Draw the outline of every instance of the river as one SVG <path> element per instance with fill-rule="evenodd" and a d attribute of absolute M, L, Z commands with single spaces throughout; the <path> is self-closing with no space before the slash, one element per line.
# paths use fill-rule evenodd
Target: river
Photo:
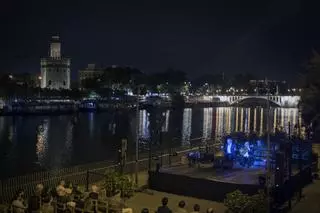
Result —
<path fill-rule="evenodd" d="M 200 138 L 207 139 L 219 137 L 234 132 L 255 132 L 260 135 L 266 130 L 267 118 L 266 109 L 260 108 L 218 107 L 220 108 L 188 108 L 174 111 L 166 110 L 140 110 L 137 124 L 136 113 L 124 111 L 99 113 L 86 113 L 80 114 L 76 117 L 72 115 L 50 116 L 30 116 L 0 117 L 0 169 L 2 178 L 29 173 L 35 171 L 52 169 L 105 160 L 115 161 L 117 157 L 117 152 L 121 139 L 126 138 L 128 142 L 128 148 L 130 153 L 134 152 L 136 126 L 138 124 L 141 151 L 145 151 L 147 141 L 152 137 L 153 147 L 161 148 L 187 146 L 191 144 L 193 138 Z M 294 125 L 301 123 L 297 108 L 275 108 L 270 111 L 271 132 L 279 125 L 287 132 L 294 131 Z M 320 147 L 315 145 L 314 150 L 320 154 Z M 157 134 L 159 131 L 163 132 L 161 140 Z"/>

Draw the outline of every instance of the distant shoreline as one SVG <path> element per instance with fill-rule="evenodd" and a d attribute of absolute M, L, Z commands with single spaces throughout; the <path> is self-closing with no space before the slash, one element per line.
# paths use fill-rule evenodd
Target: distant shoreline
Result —
<path fill-rule="evenodd" d="M 63 104 L 64 103 L 56 104 L 33 105 L 23 104 L 25 105 L 7 107 L 7 106 L 0 110 L 0 116 L 44 116 L 46 115 L 55 116 L 80 113 L 94 112 L 98 113 L 103 112 L 122 110 L 134 111 L 136 108 L 134 103 L 102 103 L 96 102 L 94 106 L 85 105 L 84 103 L 79 104 L 75 103 Z M 178 106 L 173 106 L 169 103 L 161 104 L 163 105 L 142 104 L 138 107 L 141 109 L 149 109 L 153 108 L 166 109 L 201 108 L 214 107 L 267 107 L 263 105 L 252 104 L 242 105 L 231 105 L 225 102 L 219 102 L 203 103 L 199 102 L 197 103 L 185 103 Z"/>

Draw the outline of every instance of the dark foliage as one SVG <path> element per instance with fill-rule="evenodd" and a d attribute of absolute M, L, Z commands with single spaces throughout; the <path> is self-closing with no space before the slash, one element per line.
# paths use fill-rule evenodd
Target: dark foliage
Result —
<path fill-rule="evenodd" d="M 304 120 L 306 124 L 311 125 L 316 134 L 318 132 L 319 134 L 320 110 L 320 56 L 318 53 L 314 52 L 313 56 L 309 62 L 309 63 L 306 70 L 304 82 L 304 86 L 301 99 L 301 109 L 303 120 Z"/>

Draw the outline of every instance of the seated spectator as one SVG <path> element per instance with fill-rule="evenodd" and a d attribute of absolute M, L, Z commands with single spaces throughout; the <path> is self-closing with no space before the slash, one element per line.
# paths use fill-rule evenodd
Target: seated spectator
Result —
<path fill-rule="evenodd" d="M 15 199 L 19 198 L 23 203 L 24 201 L 24 191 L 21 189 L 19 189 L 16 194 L 15 197 Z"/>
<path fill-rule="evenodd" d="M 18 193 L 18 194 L 14 199 L 12 203 L 13 213 L 25 213 L 27 209 L 27 207 L 24 203 L 24 201 L 20 193 Z"/>
<path fill-rule="evenodd" d="M 89 193 L 89 196 L 91 199 L 98 200 L 99 195 L 98 192 L 98 187 L 96 185 L 92 185 L 91 189 L 93 190 Z"/>
<path fill-rule="evenodd" d="M 148 208 L 143 208 L 141 212 L 142 213 L 149 213 L 149 212 Z"/>
<path fill-rule="evenodd" d="M 83 197 L 83 193 L 81 191 L 79 186 L 76 186 L 73 191 L 74 193 L 74 201 L 78 201 L 82 199 Z"/>
<path fill-rule="evenodd" d="M 57 202 L 61 204 L 65 204 L 71 201 L 71 200 L 70 196 L 69 196 L 63 195 L 65 196 L 58 196 L 57 198 Z"/>
<path fill-rule="evenodd" d="M 160 213 L 172 213 L 171 209 L 170 208 L 169 209 L 167 205 L 168 203 L 168 199 L 167 197 L 163 197 L 161 203 L 162 201 L 162 206 L 158 207 L 157 211 L 155 212 Z"/>
<path fill-rule="evenodd" d="M 61 180 L 63 181 L 60 181 L 59 185 L 56 187 L 56 191 L 58 196 L 65 196 L 66 194 L 65 185 L 65 181 Z"/>
<path fill-rule="evenodd" d="M 195 204 L 193 208 L 193 212 L 191 213 L 199 213 L 200 211 L 200 205 L 199 204 Z"/>
<path fill-rule="evenodd" d="M 122 213 L 133 213 L 133 212 L 132 208 L 123 208 L 122 211 Z M 150 212 L 148 210 L 147 208 L 147 212 Z"/>
<path fill-rule="evenodd" d="M 65 184 L 65 191 L 66 195 L 71 195 L 73 191 L 73 187 L 72 183 L 69 182 L 66 186 Z"/>
<path fill-rule="evenodd" d="M 52 197 L 49 195 L 47 195 L 43 197 L 43 205 L 41 207 L 41 213 L 54 213 L 54 208 L 51 204 L 52 200 Z"/>
<path fill-rule="evenodd" d="M 214 213 L 214 212 L 213 208 L 208 208 L 207 211 L 207 213 Z"/>
<path fill-rule="evenodd" d="M 38 196 L 40 196 L 41 197 L 43 192 L 44 186 L 41 184 L 37 184 L 35 191 L 35 195 Z"/>
<path fill-rule="evenodd" d="M 62 180 L 56 188 L 57 196 L 57 202 L 60 203 L 66 203 L 71 201 L 70 196 L 72 192 L 72 189 L 65 188 L 65 181 Z"/>
<path fill-rule="evenodd" d="M 187 213 L 187 210 L 185 208 L 186 204 L 185 201 L 180 201 L 178 205 L 178 210 L 177 208 L 176 213 Z"/>
<path fill-rule="evenodd" d="M 92 211 L 97 211 L 98 205 L 98 200 L 99 196 L 98 191 L 98 187 L 96 185 L 92 185 L 91 189 L 91 193 L 90 191 L 88 198 L 88 204 L 89 202 L 88 208 Z"/>

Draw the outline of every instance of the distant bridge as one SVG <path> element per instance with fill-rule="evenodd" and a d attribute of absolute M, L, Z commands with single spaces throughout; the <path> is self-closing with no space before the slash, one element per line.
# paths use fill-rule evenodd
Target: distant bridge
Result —
<path fill-rule="evenodd" d="M 248 101 L 256 99 L 262 99 L 267 101 L 268 99 L 274 104 L 280 107 L 297 107 L 299 103 L 300 99 L 300 96 L 291 96 L 271 95 L 270 96 L 264 95 L 242 95 L 238 96 L 238 95 L 229 96 L 225 95 L 220 95 L 222 96 L 216 95 L 218 96 L 213 96 L 213 98 L 217 98 L 222 102 L 226 102 L 230 104 L 231 105 L 237 104 L 246 101 Z"/>

